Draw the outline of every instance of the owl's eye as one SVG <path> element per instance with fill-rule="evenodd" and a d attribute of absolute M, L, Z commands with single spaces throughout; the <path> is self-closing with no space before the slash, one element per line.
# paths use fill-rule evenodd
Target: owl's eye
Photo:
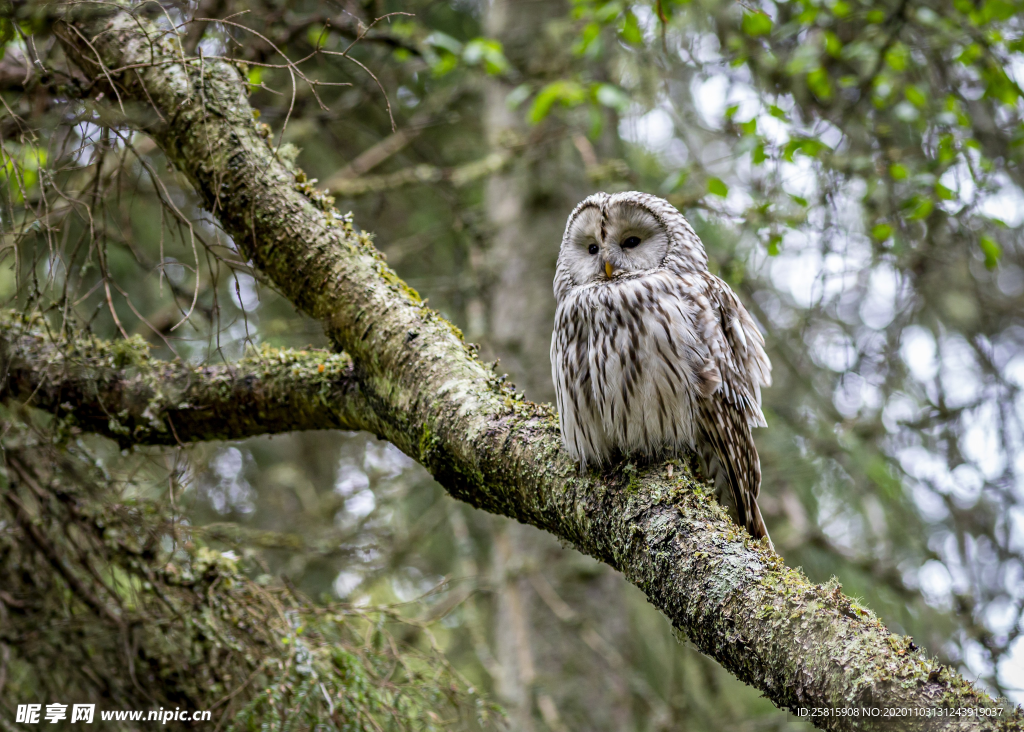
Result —
<path fill-rule="evenodd" d="M 599 249 L 599 247 L 595 244 L 591 244 L 588 249 L 589 254 L 594 255 L 598 253 Z"/>
<path fill-rule="evenodd" d="M 637 246 L 641 243 L 641 239 L 636 236 L 630 236 L 623 241 L 621 245 L 622 248 L 625 249 L 633 248 Z"/>

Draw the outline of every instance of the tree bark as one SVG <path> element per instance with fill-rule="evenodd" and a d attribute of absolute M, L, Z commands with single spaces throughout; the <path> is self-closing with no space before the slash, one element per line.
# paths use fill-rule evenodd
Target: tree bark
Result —
<path fill-rule="evenodd" d="M 228 366 L 196 366 L 178 361 L 168 362 L 150 358 L 148 345 L 141 338 L 113 343 L 83 335 L 57 342 L 47 332 L 42 321 L 25 322 L 19 314 L 0 312 L 0 396 L 17 399 L 65 419 L 67 426 L 107 436 L 126 448 L 136 444 L 169 445 L 208 440 L 236 440 L 259 435 L 310 429 L 373 430 L 373 414 L 361 395 L 352 362 L 346 355 L 320 351 L 299 351 L 265 347 Z"/>
<path fill-rule="evenodd" d="M 562 448 L 553 409 L 526 401 L 478 360 L 457 329 L 430 309 L 389 269 L 369 241 L 333 210 L 328 199 L 296 178 L 277 158 L 253 118 L 237 68 L 224 61 L 182 63 L 177 43 L 143 19 L 121 9 L 89 5 L 54 25 L 67 51 L 88 77 L 115 85 L 106 92 L 115 105 L 122 102 L 132 124 L 149 133 L 256 267 L 302 310 L 321 321 L 334 344 L 352 357 L 360 392 L 376 416 L 374 432 L 421 462 L 454 497 L 543 529 L 622 572 L 704 652 L 782 707 L 820 709 L 896 708 L 919 712 L 996 706 L 995 701 L 954 672 L 929 658 L 907 638 L 891 634 L 874 614 L 843 594 L 837 581 L 816 586 L 735 526 L 693 473 L 691 460 L 678 463 L 672 478 L 664 465 L 622 465 L 605 473 L 580 474 Z M 1003 707 L 1001 717 L 903 717 L 898 722 L 902 729 L 1021 729 L 1021 712 Z M 843 716 L 814 717 L 813 721 L 825 729 L 892 729 L 891 718 Z"/>

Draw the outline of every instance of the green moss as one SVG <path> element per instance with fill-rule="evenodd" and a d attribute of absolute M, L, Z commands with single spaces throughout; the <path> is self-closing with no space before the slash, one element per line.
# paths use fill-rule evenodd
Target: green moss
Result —
<path fill-rule="evenodd" d="M 424 424 L 421 431 L 419 441 L 419 461 L 424 464 L 428 464 L 430 456 L 436 446 L 438 440 L 437 436 L 433 434 L 428 424 Z"/>
<path fill-rule="evenodd" d="M 387 265 L 382 263 L 379 272 L 384 281 L 396 289 L 410 301 L 417 305 L 423 305 L 424 302 L 419 293 L 407 284 Z"/>
<path fill-rule="evenodd" d="M 627 462 L 622 468 L 622 473 L 626 479 L 626 492 L 630 495 L 635 495 L 639 493 L 642 486 L 642 482 L 636 467 L 633 463 Z"/>

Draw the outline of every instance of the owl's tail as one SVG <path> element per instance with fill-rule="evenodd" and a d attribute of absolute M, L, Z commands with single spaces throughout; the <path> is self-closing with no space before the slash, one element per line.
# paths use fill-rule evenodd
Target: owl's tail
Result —
<path fill-rule="evenodd" d="M 701 401 L 701 429 L 699 449 L 707 470 L 708 477 L 715 481 L 716 487 L 721 495 L 727 485 L 740 522 L 755 539 L 767 538 L 770 549 L 774 548 L 756 501 L 760 489 L 761 477 L 760 462 L 745 415 L 717 395 Z"/>
<path fill-rule="evenodd" d="M 758 506 L 755 499 L 752 503 L 752 515 L 747 525 L 748 532 L 755 538 L 767 538 L 768 546 L 772 551 L 775 551 L 774 545 L 768 532 Z"/>

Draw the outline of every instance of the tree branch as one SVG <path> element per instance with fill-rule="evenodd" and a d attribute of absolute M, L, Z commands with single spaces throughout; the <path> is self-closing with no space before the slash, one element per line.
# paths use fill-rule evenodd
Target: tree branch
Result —
<path fill-rule="evenodd" d="M 183 442 L 242 439 L 255 435 L 311 429 L 373 430 L 372 413 L 362 397 L 349 357 L 322 351 L 298 351 L 265 347 L 250 353 L 238 362 L 221 366 L 197 366 L 179 361 L 168 362 L 150 358 L 148 345 L 141 338 L 111 343 L 83 334 L 67 341 L 57 341 L 47 335 L 44 321 L 25 322 L 19 314 L 0 312 L 0 395 L 55 414 L 86 431 L 100 433 L 117 441 L 123 448 L 136 444 L 174 445 Z"/>
<path fill-rule="evenodd" d="M 168 122 L 144 126 L 172 162 L 191 180 L 199 197 L 261 271 L 300 308 L 322 322 L 332 341 L 354 358 L 362 395 L 377 417 L 375 432 L 424 464 L 451 495 L 486 510 L 538 526 L 623 572 L 702 651 L 785 708 L 894 707 L 918 711 L 994 706 L 993 700 L 949 669 L 926 657 L 908 638 L 892 635 L 870 611 L 843 595 L 837 582 L 816 586 L 734 526 L 686 464 L 667 480 L 663 465 L 639 469 L 629 464 L 605 475 L 580 475 L 562 448 L 552 408 L 527 402 L 478 360 L 457 329 L 430 309 L 388 268 L 376 250 L 311 189 L 301 189 L 256 128 L 237 69 L 224 61 L 182 68 L 168 39 L 125 10 L 73 15 L 55 27 L 70 55 L 91 78 L 113 77 L 120 98 L 146 105 L 150 97 Z M 910 716 L 899 721 L 902 729 L 1021 729 L 1021 712 L 1003 709 L 1001 718 Z M 891 719 L 829 715 L 812 720 L 826 729 L 892 729 Z"/>
<path fill-rule="evenodd" d="M 505 149 L 489 154 L 483 158 L 452 168 L 444 168 L 427 164 L 418 165 L 389 174 L 348 177 L 343 170 L 325 182 L 325 186 L 335 195 L 351 197 L 394 190 L 405 186 L 447 182 L 456 188 L 464 186 L 500 171 L 510 163 L 514 157 L 511 150 Z"/>

